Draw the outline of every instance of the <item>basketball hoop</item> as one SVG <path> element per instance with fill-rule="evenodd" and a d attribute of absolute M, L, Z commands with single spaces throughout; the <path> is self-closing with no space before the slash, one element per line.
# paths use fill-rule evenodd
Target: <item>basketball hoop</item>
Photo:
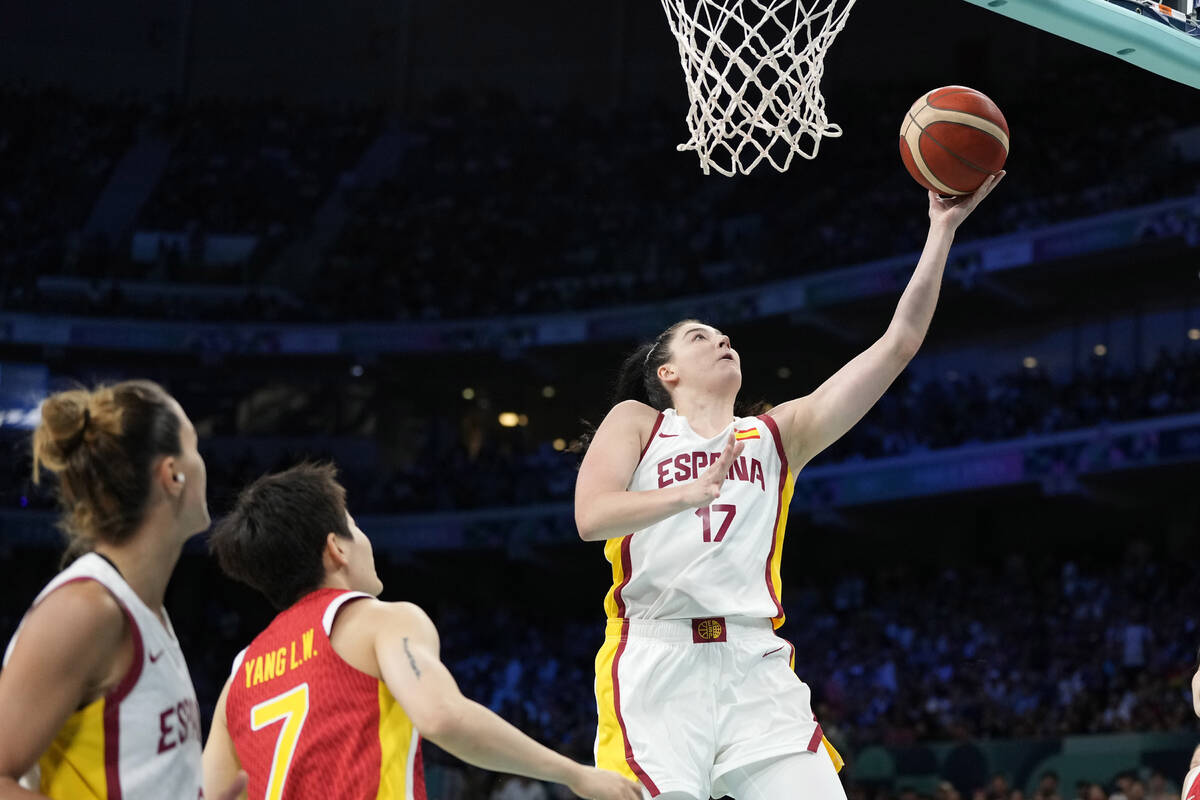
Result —
<path fill-rule="evenodd" d="M 692 138 L 677 149 L 696 151 L 705 175 L 712 169 L 724 175 L 748 174 L 764 159 L 780 172 L 787 170 L 794 155 L 815 159 L 822 138 L 841 136 L 840 127 L 827 121 L 820 87 L 826 53 L 845 23 L 855 0 L 661 0 L 679 49 L 691 106 L 686 120 Z"/>

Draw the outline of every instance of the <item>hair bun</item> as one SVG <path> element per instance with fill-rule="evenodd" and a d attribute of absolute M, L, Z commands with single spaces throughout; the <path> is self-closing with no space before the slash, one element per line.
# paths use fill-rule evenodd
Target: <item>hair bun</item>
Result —
<path fill-rule="evenodd" d="M 51 395 L 43 403 L 41 409 L 41 419 L 34 434 L 34 450 L 36 460 L 54 472 L 63 471 L 72 455 L 83 443 L 91 417 L 90 407 L 91 393 L 83 390 L 72 390 Z"/>

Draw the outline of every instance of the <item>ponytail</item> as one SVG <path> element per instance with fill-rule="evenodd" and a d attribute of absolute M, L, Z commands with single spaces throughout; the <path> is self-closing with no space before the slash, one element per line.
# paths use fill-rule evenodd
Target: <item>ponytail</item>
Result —
<path fill-rule="evenodd" d="M 610 399 L 610 409 L 627 400 L 634 400 L 645 404 L 659 411 L 663 411 L 671 407 L 671 397 L 657 375 L 659 367 L 671 359 L 670 340 L 682 325 L 694 323 L 694 319 L 683 319 L 664 330 L 651 342 L 643 343 L 630 353 L 622 363 Z M 595 427 L 585 421 L 586 430 L 568 449 L 573 453 L 584 454 L 590 444 L 595 432 Z"/>

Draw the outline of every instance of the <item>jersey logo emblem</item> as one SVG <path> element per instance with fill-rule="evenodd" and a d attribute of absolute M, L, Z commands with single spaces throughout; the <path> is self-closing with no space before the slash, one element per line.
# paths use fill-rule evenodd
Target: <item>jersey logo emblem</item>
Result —
<path fill-rule="evenodd" d="M 659 438 L 673 438 L 678 436 L 680 434 L 668 434 L 660 432 L 658 435 Z"/>
<path fill-rule="evenodd" d="M 761 438 L 758 428 L 748 428 L 750 429 L 740 430 L 735 429 L 735 440 L 740 441 Z"/>
<path fill-rule="evenodd" d="M 692 618 L 693 642 L 696 643 L 725 642 L 727 632 L 724 618 L 719 616 L 714 618 Z"/>
<path fill-rule="evenodd" d="M 155 663 L 161 658 L 165 651 L 161 649 L 157 654 L 153 653 L 148 653 L 148 657 L 151 663 Z"/>

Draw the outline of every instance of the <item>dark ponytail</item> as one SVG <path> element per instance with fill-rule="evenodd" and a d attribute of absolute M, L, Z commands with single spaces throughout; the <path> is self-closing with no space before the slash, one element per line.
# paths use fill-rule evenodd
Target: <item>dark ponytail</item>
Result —
<path fill-rule="evenodd" d="M 674 324 L 660 333 L 655 340 L 641 344 L 627 356 L 620 367 L 610 399 L 610 409 L 627 400 L 633 400 L 646 404 L 659 411 L 663 411 L 671 406 L 671 397 L 657 375 L 659 367 L 671 360 L 671 352 L 669 344 L 676 331 L 683 325 L 696 323 L 694 319 L 684 319 Z M 588 430 L 571 444 L 570 451 L 581 455 L 586 452 L 596 428 L 585 421 Z"/>

